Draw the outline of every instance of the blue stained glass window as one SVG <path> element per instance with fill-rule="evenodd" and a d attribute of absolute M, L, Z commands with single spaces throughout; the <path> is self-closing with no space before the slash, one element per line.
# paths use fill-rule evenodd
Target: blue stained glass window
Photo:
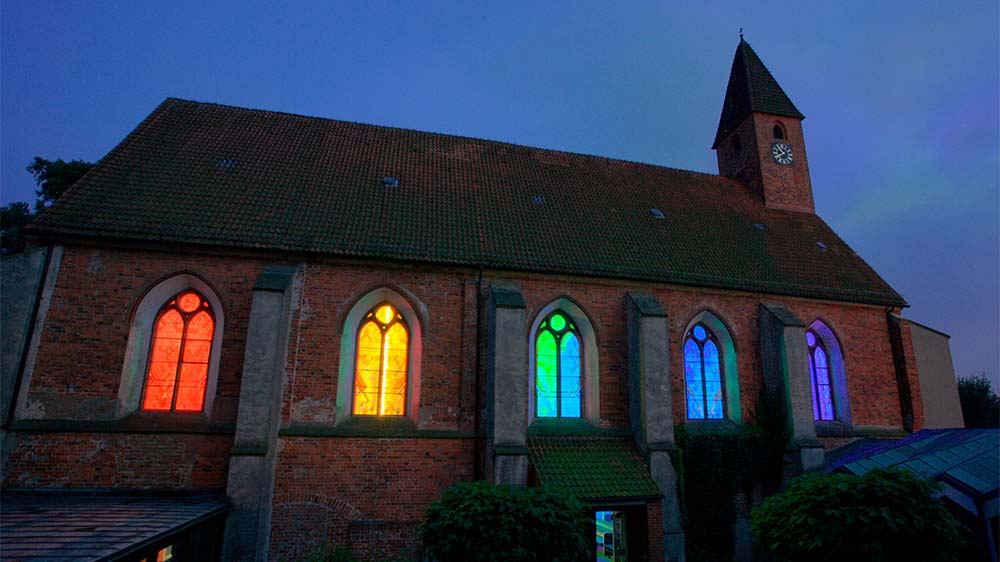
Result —
<path fill-rule="evenodd" d="M 688 419 L 725 419 L 724 401 L 724 385 L 721 360 L 718 345 L 711 331 L 699 323 L 689 333 L 685 342 L 684 351 L 687 413 Z"/>
<path fill-rule="evenodd" d="M 810 381 L 812 389 L 814 420 L 831 421 L 836 419 L 828 356 L 821 338 L 810 330 L 806 333 L 806 338 L 809 354 Z"/>
<path fill-rule="evenodd" d="M 582 413 L 582 358 L 580 337 L 576 327 L 568 315 L 560 311 L 555 311 L 540 324 L 536 341 L 536 417 L 580 417 Z"/>

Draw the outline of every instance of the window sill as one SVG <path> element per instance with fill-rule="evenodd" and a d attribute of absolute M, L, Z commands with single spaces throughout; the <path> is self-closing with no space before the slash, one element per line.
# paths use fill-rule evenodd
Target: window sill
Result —
<path fill-rule="evenodd" d="M 729 419 L 723 419 L 719 420 L 687 420 L 684 424 L 686 431 L 690 434 L 720 434 L 731 433 L 739 431 L 741 425 Z"/>
<path fill-rule="evenodd" d="M 211 422 L 201 413 L 138 412 L 121 419 L 113 420 L 90 420 L 46 419 L 18 420 L 11 424 L 10 429 L 16 431 L 51 433 L 132 433 L 147 434 L 164 433 L 187 434 L 235 434 L 235 423 Z"/>
<path fill-rule="evenodd" d="M 323 423 L 293 423 L 283 427 L 278 434 L 283 437 L 347 437 L 370 438 L 474 438 L 474 433 L 446 430 L 436 430 L 418 429 L 410 418 L 403 416 L 380 417 L 376 416 L 352 416 L 335 425 Z"/>
<path fill-rule="evenodd" d="M 828 422 L 816 422 L 815 428 L 817 437 L 872 437 L 877 438 L 904 437 L 909 435 L 902 427 L 878 426 L 854 426 L 841 422 Z"/>
<path fill-rule="evenodd" d="M 545 436 L 549 435 L 570 436 L 600 435 L 605 436 L 612 435 L 616 436 L 631 435 L 631 431 L 627 428 L 603 428 L 592 423 L 587 418 L 536 418 L 527 429 L 527 434 L 534 436 Z"/>
<path fill-rule="evenodd" d="M 819 437 L 825 437 L 848 436 L 853 434 L 853 428 L 848 424 L 838 420 L 814 420 L 815 434 Z"/>

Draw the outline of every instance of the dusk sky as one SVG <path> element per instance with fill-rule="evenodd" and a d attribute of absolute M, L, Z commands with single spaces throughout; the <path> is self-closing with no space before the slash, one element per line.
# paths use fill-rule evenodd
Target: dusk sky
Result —
<path fill-rule="evenodd" d="M 956 371 L 961 377 L 986 373 L 997 387 L 1000 340 L 1000 226 L 999 27 L 998 1 L 798 2 L 496 2 L 489 9 L 481 2 L 59 2 L 3 0 L 0 15 L 0 174 L 2 202 L 34 199 L 34 182 L 24 167 L 35 157 L 98 161 L 167 96 L 468 136 L 717 173 L 713 142 L 739 28 L 805 117 L 804 132 L 817 212 L 912 305 L 903 315 L 949 334 Z"/>

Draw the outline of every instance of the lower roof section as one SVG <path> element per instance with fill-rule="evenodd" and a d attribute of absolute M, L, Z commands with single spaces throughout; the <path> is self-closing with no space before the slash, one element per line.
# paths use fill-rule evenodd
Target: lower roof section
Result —
<path fill-rule="evenodd" d="M 541 484 L 558 488 L 586 501 L 627 500 L 640 500 L 659 499 L 662 495 L 657 485 L 651 478 L 648 467 L 630 437 L 609 437 L 576 436 L 572 437 L 530 437 L 528 441 L 529 459 Z"/>
<path fill-rule="evenodd" d="M 0 525 L 0 549 L 4 560 L 35 561 L 97 561 L 128 560 L 141 555 L 142 551 L 180 536 L 203 525 L 220 521 L 229 509 L 228 501 L 223 493 L 127 493 L 120 491 L 16 491 L 4 490 L 0 502 L 3 515 Z"/>

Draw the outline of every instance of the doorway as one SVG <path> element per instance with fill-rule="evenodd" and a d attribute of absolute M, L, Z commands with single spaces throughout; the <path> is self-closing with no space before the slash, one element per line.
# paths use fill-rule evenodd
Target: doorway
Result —
<path fill-rule="evenodd" d="M 648 562 L 648 553 L 646 504 L 618 505 L 594 506 L 595 540 L 595 555 L 593 559 L 597 562 Z"/>

